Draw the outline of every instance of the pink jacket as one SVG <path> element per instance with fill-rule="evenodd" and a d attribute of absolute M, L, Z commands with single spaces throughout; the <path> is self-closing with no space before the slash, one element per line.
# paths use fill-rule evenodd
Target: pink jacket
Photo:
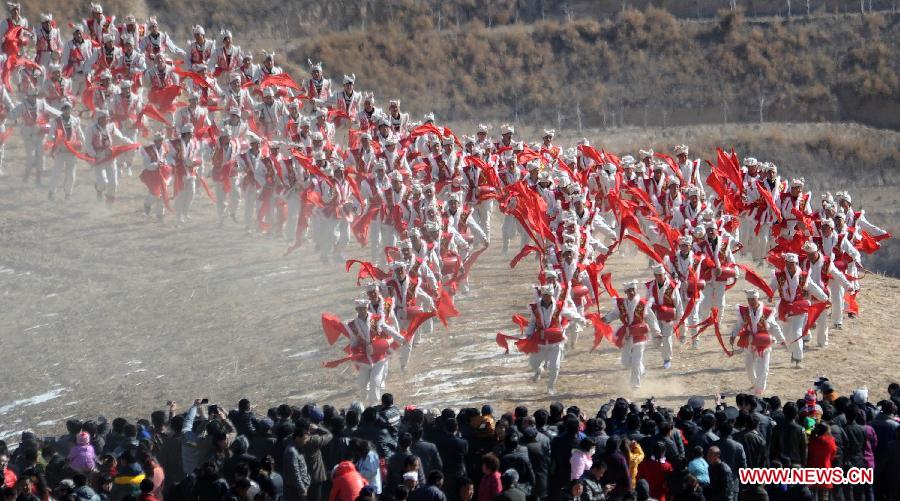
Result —
<path fill-rule="evenodd" d="M 68 457 L 70 467 L 74 470 L 82 473 L 92 471 L 96 465 L 96 457 L 94 449 L 92 445 L 88 444 L 89 445 L 76 445 L 71 448 Z"/>
<path fill-rule="evenodd" d="M 581 478 L 584 472 L 590 469 L 592 465 L 592 455 L 578 449 L 574 449 L 570 457 L 571 475 L 570 479 L 572 480 Z"/>

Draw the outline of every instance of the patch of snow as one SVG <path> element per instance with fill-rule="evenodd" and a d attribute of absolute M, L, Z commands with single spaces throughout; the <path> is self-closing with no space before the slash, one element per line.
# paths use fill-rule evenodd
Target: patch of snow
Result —
<path fill-rule="evenodd" d="M 23 399 L 17 400 L 5 405 L 0 406 L 0 415 L 4 415 L 17 408 L 18 407 L 38 405 L 60 397 L 65 392 L 70 390 L 67 388 L 56 388 L 45 393 Z"/>

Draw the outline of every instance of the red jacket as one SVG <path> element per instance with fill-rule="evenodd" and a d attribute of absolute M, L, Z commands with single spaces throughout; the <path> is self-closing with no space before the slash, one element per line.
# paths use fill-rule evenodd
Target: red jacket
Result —
<path fill-rule="evenodd" d="M 480 481 L 479 484 L 477 496 L 477 501 L 494 501 L 495 497 L 502 492 L 502 486 L 499 472 L 495 472 L 492 474 L 483 476 Z"/>
<path fill-rule="evenodd" d="M 333 482 L 329 497 L 329 501 L 354 501 L 363 487 L 367 485 L 367 481 L 357 470 L 353 463 L 349 461 L 341 461 L 335 468 L 333 474 Z"/>
<path fill-rule="evenodd" d="M 807 467 L 814 468 L 831 468 L 834 459 L 836 455 L 837 448 L 835 440 L 832 436 L 827 435 L 809 439 L 808 446 Z M 832 484 L 822 484 L 820 488 L 831 489 Z"/>
<path fill-rule="evenodd" d="M 11 468 L 7 467 L 3 473 L 2 486 L 11 488 L 15 487 L 17 480 L 17 475 L 13 472 Z"/>
<path fill-rule="evenodd" d="M 649 485 L 650 495 L 652 498 L 656 498 L 660 501 L 665 501 L 668 494 L 668 488 L 667 477 L 672 473 L 673 469 L 672 465 L 667 462 L 661 462 L 653 458 L 648 456 L 639 464 L 637 474 L 637 479 L 646 479 Z"/>

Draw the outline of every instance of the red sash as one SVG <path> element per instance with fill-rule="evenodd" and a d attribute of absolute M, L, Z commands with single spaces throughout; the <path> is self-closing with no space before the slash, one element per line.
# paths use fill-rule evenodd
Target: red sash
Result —
<path fill-rule="evenodd" d="M 622 326 L 617 331 L 614 338 L 614 342 L 617 347 L 621 348 L 624 342 L 626 336 L 631 336 L 633 343 L 637 343 L 646 342 L 649 331 L 649 327 L 644 319 L 644 311 L 647 303 L 645 299 L 640 299 L 638 304 L 635 308 L 633 317 L 630 323 L 627 320 L 628 316 L 624 298 L 617 298 L 616 302 Z"/>
<path fill-rule="evenodd" d="M 767 330 L 766 320 L 772 313 L 771 309 L 767 307 L 763 307 L 763 312 L 757 324 L 755 333 L 751 331 L 751 319 L 749 307 L 745 305 L 740 305 L 739 310 L 744 326 L 738 334 L 738 347 L 746 349 L 752 347 L 757 353 L 761 354 L 772 345 L 772 339 Z"/>

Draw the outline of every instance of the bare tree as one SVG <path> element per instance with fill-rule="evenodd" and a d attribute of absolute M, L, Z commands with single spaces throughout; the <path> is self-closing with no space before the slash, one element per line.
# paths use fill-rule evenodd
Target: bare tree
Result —
<path fill-rule="evenodd" d="M 808 18 L 811 14 L 811 0 L 806 0 L 806 12 Z"/>
<path fill-rule="evenodd" d="M 575 111 L 577 122 L 578 131 L 581 132 L 583 129 L 582 115 L 580 105 L 580 100 L 576 100 Z"/>
<path fill-rule="evenodd" d="M 786 0 L 787 12 L 787 16 L 789 20 L 791 17 L 791 0 Z"/>
<path fill-rule="evenodd" d="M 735 0 L 729 0 L 730 8 L 731 11 L 735 11 L 737 8 L 737 1 Z"/>

